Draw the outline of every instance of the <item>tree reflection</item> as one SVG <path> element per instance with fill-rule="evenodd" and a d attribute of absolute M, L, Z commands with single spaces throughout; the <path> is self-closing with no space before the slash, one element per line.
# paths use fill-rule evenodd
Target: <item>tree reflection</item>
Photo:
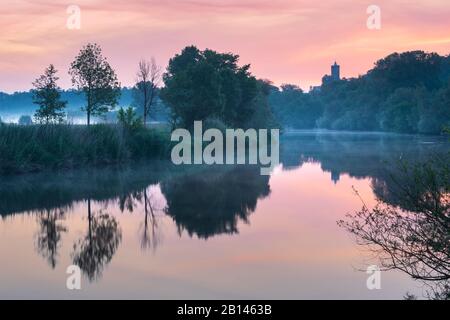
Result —
<path fill-rule="evenodd" d="M 126 210 L 131 213 L 135 211 L 134 210 L 138 203 L 142 203 L 143 192 L 141 191 L 135 191 L 128 193 L 129 194 L 120 195 L 118 199 L 119 208 L 122 213 Z"/>
<path fill-rule="evenodd" d="M 61 221 L 64 217 L 64 210 L 54 209 L 56 210 L 47 210 L 41 213 L 38 218 L 39 226 L 39 230 L 36 235 L 36 249 L 39 254 L 46 259 L 49 264 L 53 269 L 56 267 L 58 255 L 58 250 L 60 246 L 61 235 L 63 232 L 67 232 L 67 228 L 62 225 Z"/>
<path fill-rule="evenodd" d="M 358 243 L 369 246 L 380 258 L 381 265 L 386 269 L 398 269 L 408 274 L 414 279 L 425 281 L 432 289 L 432 297 L 450 299 L 450 173 L 450 167 L 448 159 L 435 158 L 434 160 L 418 165 L 402 165 L 401 169 L 393 178 L 395 187 L 384 191 L 395 204 L 387 204 L 380 201 L 373 209 L 369 209 L 365 204 L 359 212 L 348 216 L 348 221 L 341 221 L 338 223 L 357 237 Z"/>
<path fill-rule="evenodd" d="M 232 234 L 238 232 L 237 225 L 239 219 L 248 223 L 248 215 L 255 210 L 258 199 L 265 197 L 271 192 L 268 183 L 269 177 L 260 175 L 259 168 L 253 167 L 237 167 L 232 170 L 220 170 L 211 168 L 201 174 L 193 174 L 165 181 L 161 184 L 161 189 L 167 201 L 166 214 L 173 218 L 180 232 L 185 229 L 191 237 L 194 233 L 200 238 L 206 238 L 223 233 Z"/>
<path fill-rule="evenodd" d="M 122 195 L 119 198 L 118 204 L 122 213 L 126 210 L 131 213 L 133 212 L 141 205 L 143 206 L 144 220 L 139 228 L 141 248 L 144 250 L 151 249 L 155 251 L 160 242 L 161 236 L 158 227 L 158 216 L 156 215 L 157 211 L 162 211 L 163 209 L 158 202 L 152 191 L 152 186 L 145 188 L 141 191 L 136 191 L 128 194 Z"/>
<path fill-rule="evenodd" d="M 141 226 L 141 248 L 145 250 L 151 248 L 155 251 L 160 242 L 161 235 L 158 231 L 158 222 L 154 211 L 160 210 L 157 205 L 152 192 L 148 196 L 146 188 L 143 192 L 144 198 L 144 212 L 145 216 L 143 226 Z"/>
<path fill-rule="evenodd" d="M 122 237 L 121 230 L 115 218 L 101 211 L 95 214 L 92 213 L 91 208 L 91 200 L 88 198 L 88 234 L 74 245 L 74 250 L 72 254 L 73 263 L 79 266 L 82 271 L 87 277 L 91 281 L 95 280 L 101 277 L 102 272 L 105 266 L 110 262 L 120 243 Z"/>

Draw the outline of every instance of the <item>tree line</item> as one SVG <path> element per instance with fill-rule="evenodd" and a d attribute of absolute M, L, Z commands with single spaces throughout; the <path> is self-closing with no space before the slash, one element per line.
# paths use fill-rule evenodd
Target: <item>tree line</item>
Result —
<path fill-rule="evenodd" d="M 285 127 L 300 128 L 320 128 L 340 130 L 385 131 L 412 133 L 439 134 L 446 127 L 450 126 L 450 56 L 441 56 L 435 53 L 426 53 L 422 51 L 413 51 L 402 53 L 394 53 L 376 62 L 374 67 L 365 74 L 356 78 L 345 79 L 324 84 L 319 88 L 306 93 L 294 85 L 282 85 L 280 89 L 272 86 L 270 98 L 270 103 L 275 116 Z"/>
<path fill-rule="evenodd" d="M 168 109 L 171 121 L 173 126 L 191 127 L 195 120 L 203 120 L 215 127 L 264 127 L 276 125 L 268 103 L 269 87 L 266 82 L 256 79 L 249 71 L 250 65 L 238 66 L 239 56 L 229 53 L 220 53 L 207 49 L 202 51 L 194 46 L 188 46 L 170 60 L 167 71 L 163 72 L 152 57 L 151 61 L 143 60 L 139 62 L 135 85 L 133 89 L 133 107 L 118 110 L 117 117 L 120 123 L 130 127 L 145 126 L 151 111 L 160 98 Z M 83 95 L 85 101 L 82 110 L 86 115 L 87 126 L 91 124 L 92 117 L 103 116 L 116 107 L 121 93 L 121 86 L 114 70 L 103 55 L 100 47 L 96 44 L 87 44 L 80 51 L 70 66 L 69 72 L 74 88 Z M 57 83 L 59 79 L 55 67 L 51 64 L 39 78 L 34 81 L 32 93 L 33 101 L 38 107 L 34 117 L 37 122 L 43 124 L 63 123 L 66 117 L 65 110 L 68 102 L 61 97 L 62 90 Z M 165 86 L 160 86 L 163 80 Z"/>
<path fill-rule="evenodd" d="M 100 45 L 89 43 L 81 49 L 70 66 L 69 73 L 73 85 L 77 91 L 83 94 L 86 103 L 82 109 L 86 114 L 88 127 L 91 123 L 91 117 L 102 116 L 116 107 L 121 93 L 121 85 L 114 70 L 103 55 Z M 32 100 L 38 107 L 34 117 L 37 122 L 43 124 L 64 123 L 66 115 L 64 111 L 68 103 L 61 98 L 61 89 L 57 83 L 59 79 L 56 68 L 51 64 L 37 80 L 33 81 Z M 143 124 L 145 125 L 151 107 L 155 102 L 156 93 L 161 76 L 160 69 L 152 57 L 151 63 L 145 60 L 140 61 L 135 85 L 133 89 L 133 94 L 135 98 L 135 105 L 142 103 L 143 115 Z M 125 114 L 125 110 L 119 110 L 119 114 Z M 141 94 L 144 98 L 142 102 L 140 98 Z M 128 112 L 134 110 L 130 108 Z"/>
<path fill-rule="evenodd" d="M 194 46 L 188 46 L 170 60 L 165 73 L 154 59 L 139 61 L 135 86 L 131 89 L 132 107 L 117 111 L 118 121 L 129 127 L 144 126 L 157 105 L 163 105 L 173 127 L 178 126 L 189 128 L 195 120 L 203 120 L 206 127 L 224 128 L 229 127 L 254 128 L 282 126 L 286 128 L 321 128 L 339 130 L 379 131 L 437 134 L 450 125 L 450 57 L 419 51 L 392 54 L 376 62 L 374 68 L 359 77 L 325 83 L 319 88 L 306 93 L 296 85 L 286 84 L 276 87 L 269 81 L 257 79 L 249 71 L 250 65 L 239 66 L 239 56 L 231 53 L 219 53 L 210 49 L 200 50 Z M 75 91 L 81 93 L 84 101 L 82 110 L 86 115 L 87 124 L 90 125 L 92 117 L 103 116 L 116 107 L 123 91 L 115 73 L 97 44 L 87 44 L 80 51 L 70 66 L 69 72 Z M 67 102 L 63 97 L 64 93 L 58 85 L 57 69 L 51 64 L 40 77 L 33 82 L 33 101 L 38 107 L 34 117 L 39 124 L 61 123 L 65 121 Z M 30 119 L 25 117 L 20 123 L 28 124 Z"/>

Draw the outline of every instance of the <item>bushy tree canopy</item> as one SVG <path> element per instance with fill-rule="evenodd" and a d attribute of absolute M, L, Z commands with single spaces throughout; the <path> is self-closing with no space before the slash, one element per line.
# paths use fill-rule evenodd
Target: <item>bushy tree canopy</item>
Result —
<path fill-rule="evenodd" d="M 86 100 L 86 105 L 84 108 L 87 114 L 87 122 L 89 126 L 91 116 L 101 116 L 116 106 L 120 95 L 120 85 L 115 72 L 102 54 L 101 48 L 96 44 L 90 43 L 83 47 L 71 65 L 69 73 L 72 77 L 72 82 L 75 87 L 84 93 Z"/>
<path fill-rule="evenodd" d="M 258 123 L 258 125 L 265 126 L 270 114 L 264 89 L 265 84 L 257 80 L 249 71 L 250 65 L 238 66 L 239 56 L 229 53 L 220 53 L 207 49 L 202 51 L 193 46 L 183 48 L 181 53 L 170 59 L 168 68 L 163 77 L 165 86 L 161 91 L 161 96 L 164 102 L 170 107 L 174 123 L 186 127 L 191 127 L 195 120 L 218 119 L 224 122 L 228 126 L 245 127 L 251 124 L 255 126 L 255 119 L 262 113 L 266 114 L 258 118 L 265 123 Z"/>
<path fill-rule="evenodd" d="M 65 116 L 64 110 L 68 102 L 61 100 L 60 89 L 56 83 L 59 78 L 56 75 L 57 71 L 53 65 L 51 64 L 40 77 L 33 82 L 34 89 L 33 92 L 33 103 L 38 105 L 38 109 L 35 114 L 35 118 L 38 122 L 47 124 L 52 123 L 59 123 L 63 121 Z"/>

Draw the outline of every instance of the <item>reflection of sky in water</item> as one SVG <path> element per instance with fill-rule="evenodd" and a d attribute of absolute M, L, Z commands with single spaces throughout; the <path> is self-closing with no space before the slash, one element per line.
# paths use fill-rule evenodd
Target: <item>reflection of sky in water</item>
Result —
<path fill-rule="evenodd" d="M 158 185 L 149 186 L 148 191 L 155 204 L 158 246 L 154 249 L 142 250 L 143 205 L 138 203 L 131 213 L 125 209 L 122 214 L 116 202 L 99 203 L 93 202 L 92 211 L 103 209 L 116 218 L 122 231 L 122 241 L 116 253 L 98 281 L 91 283 L 83 278 L 83 291 L 72 292 L 65 289 L 65 268 L 71 263 L 70 254 L 73 244 L 87 232 L 87 202 L 79 202 L 73 205 L 62 222 L 69 230 L 62 235 L 57 266 L 53 271 L 44 259 L 36 253 L 33 244 L 38 227 L 36 215 L 17 215 L 5 218 L 0 224 L 0 250 L 2 257 L 0 280 L 0 297 L 101 297 L 184 298 L 400 298 L 415 285 L 402 274 L 394 273 L 383 275 L 381 291 L 367 291 L 365 284 L 366 274 L 356 270 L 365 266 L 367 256 L 335 222 L 345 214 L 360 206 L 359 200 L 352 194 L 351 187 L 355 186 L 368 203 L 373 203 L 373 196 L 367 179 L 357 180 L 344 175 L 336 185 L 330 179 L 329 173 L 323 173 L 318 164 L 307 164 L 300 168 L 290 171 L 276 170 L 270 180 L 271 193 L 268 197 L 260 200 L 254 213 L 250 214 L 249 223 L 238 222 L 239 235 L 217 235 L 206 240 L 190 237 L 183 231 L 180 236 L 174 222 L 160 210 L 166 203 Z"/>
<path fill-rule="evenodd" d="M 105 212 L 118 224 L 122 238 L 117 247 L 112 248 L 111 260 L 102 264 L 100 278 L 91 282 L 84 276 L 81 292 L 69 291 L 65 288 L 67 266 L 72 264 L 73 245 L 88 235 L 88 206 L 84 192 L 92 192 L 88 180 L 80 179 L 82 187 L 79 191 L 75 186 L 76 176 L 69 176 L 61 188 L 53 188 L 43 179 L 40 189 L 49 191 L 50 197 L 68 205 L 66 199 L 78 199 L 70 206 L 66 206 L 64 218 L 57 221 L 68 231 L 62 232 L 54 269 L 36 247 L 36 240 L 44 214 L 35 212 L 6 215 L 0 221 L 0 298 L 30 297 L 41 298 L 300 298 L 384 298 L 401 299 L 407 291 L 421 295 L 423 289 L 405 275 L 398 272 L 383 272 L 381 281 L 382 289 L 370 291 L 366 289 L 367 274 L 360 270 L 376 262 L 363 247 L 356 246 L 355 239 L 335 223 L 345 215 L 361 208 L 361 203 L 351 190 L 354 186 L 368 205 L 373 206 L 376 202 L 371 186 L 382 188 L 383 175 L 380 170 L 390 156 L 401 154 L 420 158 L 427 154 L 427 145 L 420 141 L 434 141 L 430 138 L 416 140 L 409 137 L 384 140 L 380 136 L 368 135 L 363 139 L 343 138 L 335 139 L 332 134 L 312 138 L 307 135 L 282 142 L 281 163 L 268 179 L 244 170 L 212 170 L 177 175 L 170 169 L 167 177 L 161 168 L 152 171 L 161 175 L 147 183 L 143 175 L 135 174 L 122 185 L 120 180 L 103 183 L 97 199 L 109 198 L 106 202 L 91 200 L 91 212 L 97 216 Z M 0 205 L 0 210 L 27 210 L 18 201 L 35 205 L 37 201 L 45 202 L 43 195 L 25 197 L 21 194 L 14 196 L 14 191 Z M 146 187 L 147 206 L 147 220 L 142 190 Z M 102 179 L 92 177 L 92 187 Z M 26 191 L 30 186 L 22 181 L 20 185 Z M 134 185 L 138 191 L 129 191 Z"/>

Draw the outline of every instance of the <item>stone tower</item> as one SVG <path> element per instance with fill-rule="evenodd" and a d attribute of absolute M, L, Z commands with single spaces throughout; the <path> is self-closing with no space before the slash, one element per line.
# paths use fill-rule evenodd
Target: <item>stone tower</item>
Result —
<path fill-rule="evenodd" d="M 340 66 L 335 62 L 331 67 L 331 79 L 332 81 L 336 81 L 340 80 Z"/>

